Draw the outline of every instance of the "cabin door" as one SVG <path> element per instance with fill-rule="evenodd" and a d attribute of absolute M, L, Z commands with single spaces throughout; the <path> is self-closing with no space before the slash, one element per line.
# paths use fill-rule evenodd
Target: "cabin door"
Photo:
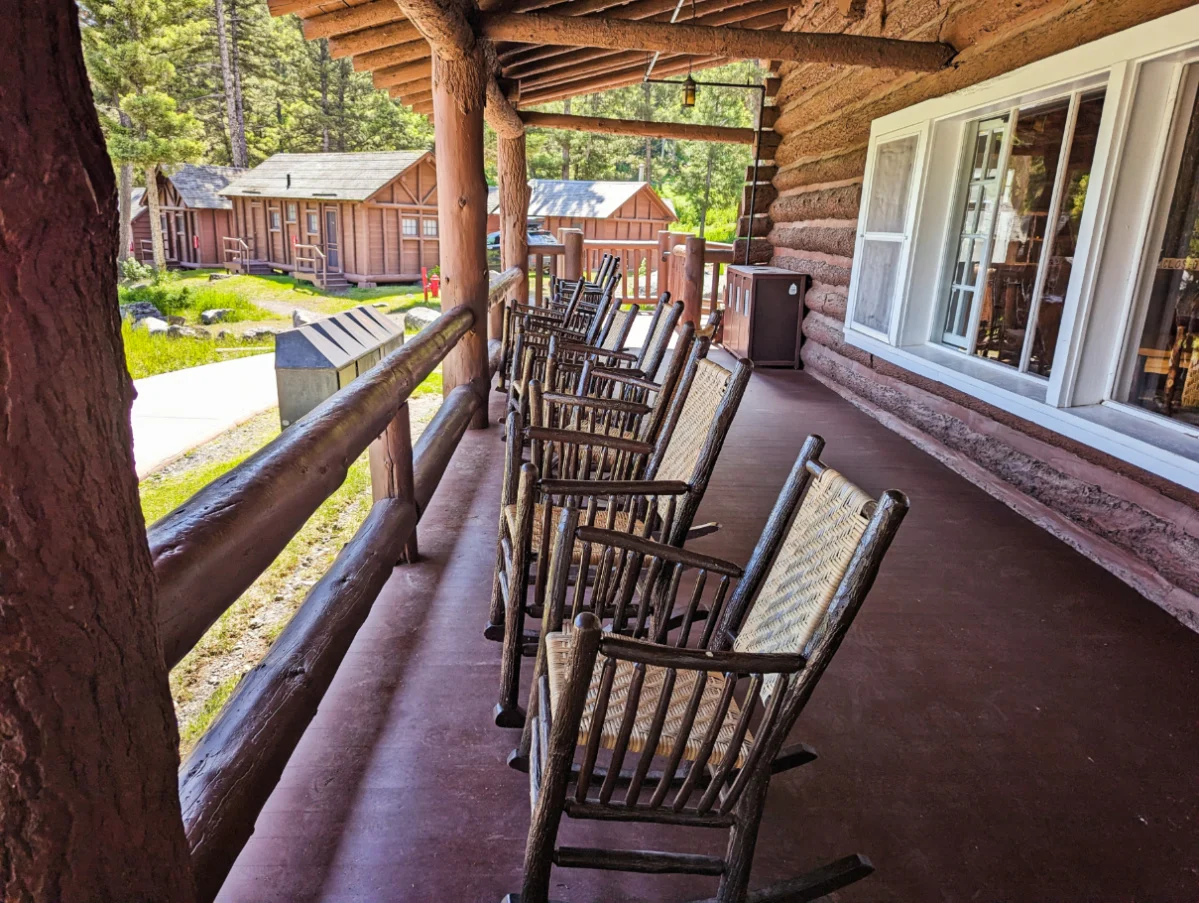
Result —
<path fill-rule="evenodd" d="M 337 207 L 326 207 L 324 211 L 325 220 L 324 249 L 328 268 L 332 271 L 340 271 L 341 267 L 339 253 Z"/>
<path fill-rule="evenodd" d="M 252 202 L 251 206 L 252 226 L 251 257 L 255 259 L 269 259 L 269 249 L 265 240 L 267 235 L 265 213 L 264 208 L 261 202 Z"/>

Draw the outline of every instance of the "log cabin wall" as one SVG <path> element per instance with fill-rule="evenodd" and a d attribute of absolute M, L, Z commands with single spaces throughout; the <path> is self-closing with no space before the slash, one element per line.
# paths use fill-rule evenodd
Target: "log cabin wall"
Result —
<path fill-rule="evenodd" d="M 224 262 L 223 238 L 235 235 L 232 209 L 218 209 L 206 206 L 192 207 L 169 176 L 160 172 L 158 176 L 159 203 L 163 224 L 164 249 L 168 260 L 171 264 L 186 268 L 222 266 Z M 141 258 L 141 240 L 150 241 L 150 226 L 147 211 L 134 220 L 134 251 Z M 197 168 L 185 164 L 184 170 Z"/>
<path fill-rule="evenodd" d="M 853 347 L 844 342 L 844 324 L 871 121 L 932 97 L 943 95 L 1190 5 L 1182 0 L 1028 0 L 1019 4 L 955 0 L 939 3 L 928 0 L 876 0 L 847 4 L 806 0 L 791 18 L 787 29 L 948 41 L 961 51 L 952 67 L 933 73 L 901 73 L 885 70 L 785 63 L 774 128 L 781 136 L 773 181 L 777 196 L 770 204 L 772 264 L 811 275 L 812 283 L 805 299 L 803 363 L 810 374 L 1002 501 L 1107 568 L 1195 630 L 1199 627 L 1199 494 Z"/>

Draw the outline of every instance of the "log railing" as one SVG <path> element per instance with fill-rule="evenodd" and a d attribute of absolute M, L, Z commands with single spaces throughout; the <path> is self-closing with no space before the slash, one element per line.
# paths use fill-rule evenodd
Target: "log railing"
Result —
<path fill-rule="evenodd" d="M 732 244 L 711 242 L 686 233 L 662 232 L 658 243 L 661 262 L 660 283 L 671 292 L 672 298 L 683 301 L 685 308 L 683 321 L 691 321 L 701 327 L 714 311 L 723 307 L 723 269 L 734 261 L 734 250 Z"/>
<path fill-rule="evenodd" d="M 620 278 L 616 295 L 625 303 L 645 304 L 656 300 L 659 294 L 660 268 L 659 241 L 654 240 L 584 240 L 584 270 L 588 279 L 594 279 L 605 253 L 620 257 Z"/>
<path fill-rule="evenodd" d="M 230 269 L 239 269 L 247 262 L 254 259 L 254 238 L 229 237 L 225 236 L 222 241 L 224 260 L 226 267 Z"/>
<path fill-rule="evenodd" d="M 297 244 L 293 247 L 295 251 L 294 260 L 295 267 L 294 273 L 297 277 L 311 275 L 312 279 L 319 287 L 323 288 L 327 287 L 328 267 L 326 255 L 320 248 L 313 244 Z"/>
<path fill-rule="evenodd" d="M 552 278 L 562 274 L 559 259 L 565 252 L 565 247 L 561 242 L 552 244 L 535 244 L 529 246 L 529 258 L 528 271 L 533 280 L 530 290 L 530 303 L 542 306 L 548 303 L 549 289 Z"/>
<path fill-rule="evenodd" d="M 250 458 L 210 484 L 148 529 L 158 587 L 159 627 L 168 667 L 176 664 L 273 561 L 314 512 L 344 481 L 350 464 L 370 447 L 374 504 L 365 522 L 313 589 L 261 661 L 242 681 L 180 770 L 179 792 L 201 902 L 214 899 L 372 604 L 399 560 L 415 555 L 415 527 L 482 399 L 468 384 L 453 389 L 413 449 L 406 399 L 474 325 L 475 313 L 463 305 L 449 311 L 340 392 L 332 396 Z M 501 292 L 513 284 L 510 270 L 492 288 Z M 494 369 L 499 343 L 489 349 Z"/>

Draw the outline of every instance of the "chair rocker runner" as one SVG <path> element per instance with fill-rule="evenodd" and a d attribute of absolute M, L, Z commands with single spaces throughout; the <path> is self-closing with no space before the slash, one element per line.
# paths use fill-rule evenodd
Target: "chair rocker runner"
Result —
<path fill-rule="evenodd" d="M 815 899 L 862 878 L 873 869 L 862 856 L 850 856 L 797 878 L 749 893 L 750 868 L 771 776 L 814 759 L 806 748 L 784 749 L 784 743 L 865 599 L 909 504 L 902 493 L 887 490 L 876 501 L 818 459 L 824 440 L 808 438 L 746 567 L 621 532 L 580 525 L 581 509 L 572 503 L 563 509 L 554 538 L 549 594 L 543 616 L 542 651 L 529 702 L 529 768 L 532 810 L 521 893 L 507 896 L 508 903 L 547 903 L 552 866 L 701 874 L 720 878 L 716 896 L 704 903 L 790 903 Z M 557 842 L 563 814 L 568 818 L 729 829 L 725 856 L 573 847 Z M 582 542 L 608 569 L 588 593 L 583 580 L 571 580 L 572 548 Z M 670 630 L 652 609 L 683 607 L 682 624 Z M 628 626 L 651 631 L 649 641 L 621 635 Z M 693 616 L 705 599 L 713 616 L 701 625 Z M 654 587 L 665 584 L 669 591 L 657 598 Z"/>
<path fill-rule="evenodd" d="M 525 615 L 539 615 L 545 598 L 548 564 L 543 537 L 550 537 L 559 511 L 569 498 L 585 510 L 585 522 L 659 539 L 666 544 L 681 545 L 687 536 L 752 371 L 751 363 L 739 362 L 732 372 L 707 359 L 708 340 L 694 343 L 664 425 L 652 444 L 606 434 L 602 431 L 544 428 L 536 420 L 524 429 L 510 413 L 506 472 L 489 627 L 503 617 L 503 649 L 500 696 L 496 709 L 496 724 L 516 728 L 525 722 L 518 703 L 521 659 L 530 638 L 524 635 Z M 600 401 L 559 396 L 563 404 L 599 410 Z M 597 561 L 577 551 L 576 560 L 583 580 Z M 521 467 L 518 477 L 512 470 L 522 461 L 522 444 L 530 445 L 530 463 Z M 533 560 L 537 566 L 531 602 L 528 591 Z M 530 405 L 535 418 L 541 405 Z"/>

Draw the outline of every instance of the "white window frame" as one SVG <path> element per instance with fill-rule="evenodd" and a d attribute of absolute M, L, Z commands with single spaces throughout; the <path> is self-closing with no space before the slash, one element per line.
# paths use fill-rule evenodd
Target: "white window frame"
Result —
<path fill-rule="evenodd" d="M 438 224 L 438 219 L 435 217 L 429 217 L 427 216 L 422 218 L 421 227 L 421 236 L 425 238 L 435 238 L 439 237 Z M 430 232 L 430 225 L 432 229 Z"/>
<path fill-rule="evenodd" d="M 420 233 L 418 217 L 414 216 L 401 216 L 401 237 L 418 237 Z"/>
<path fill-rule="evenodd" d="M 1115 401 L 1126 344 L 1136 320 L 1144 261 L 1157 250 L 1147 247 L 1160 192 L 1158 183 L 1184 65 L 1199 62 L 1199 7 L 1191 7 L 1030 65 L 950 95 L 935 98 L 875 120 L 871 129 L 845 325 L 845 341 L 871 354 L 1192 489 L 1199 489 L 1199 435 L 1194 426 Z M 939 341 L 945 313 L 943 291 L 951 265 L 960 187 L 959 171 L 969 122 L 1006 110 L 1105 86 L 1104 109 L 1049 379 L 949 348 Z M 878 145 L 922 131 L 913 176 L 914 202 L 909 204 L 910 225 L 896 280 L 898 296 L 892 305 L 890 330 L 885 335 L 854 323 L 862 244 Z M 1137 102 L 1141 91 L 1151 91 L 1153 103 Z M 1162 110 L 1163 91 L 1172 101 Z M 953 179 L 936 178 L 949 171 Z"/>

